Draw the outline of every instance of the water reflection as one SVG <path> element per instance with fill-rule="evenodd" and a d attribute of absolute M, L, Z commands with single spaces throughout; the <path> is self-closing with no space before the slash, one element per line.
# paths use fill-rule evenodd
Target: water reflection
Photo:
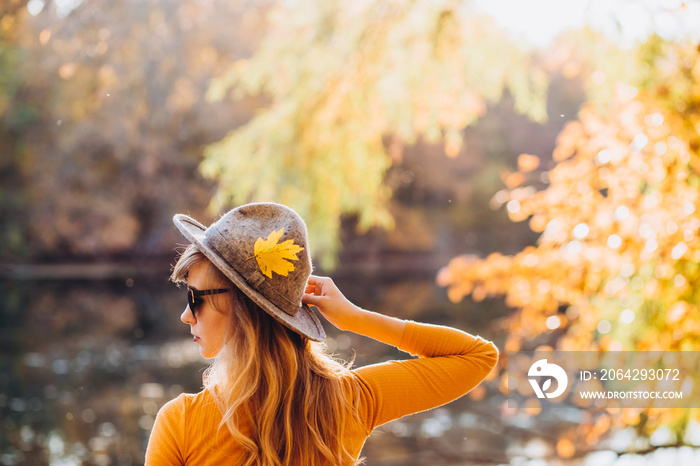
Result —
<path fill-rule="evenodd" d="M 198 373 L 204 365 L 196 350 L 186 339 L 188 334 L 177 319 L 183 296 L 161 280 L 143 280 L 134 282 L 118 281 L 54 282 L 2 282 L 0 286 L 4 298 L 0 315 L 0 411 L 2 415 L 0 434 L 0 464 L 10 465 L 77 464 L 142 464 L 145 443 L 156 412 L 162 403 L 184 391 L 196 391 L 200 384 Z M 153 390 L 156 382 L 161 390 Z"/>

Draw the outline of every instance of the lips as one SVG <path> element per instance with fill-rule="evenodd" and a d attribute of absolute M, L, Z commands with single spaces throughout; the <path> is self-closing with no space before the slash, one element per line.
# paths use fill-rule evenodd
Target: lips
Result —
<path fill-rule="evenodd" d="M 196 342 L 200 341 L 200 337 L 197 336 L 193 334 L 193 341 Z"/>

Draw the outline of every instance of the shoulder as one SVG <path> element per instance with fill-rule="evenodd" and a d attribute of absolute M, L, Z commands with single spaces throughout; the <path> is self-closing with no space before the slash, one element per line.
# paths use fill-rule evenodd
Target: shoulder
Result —
<path fill-rule="evenodd" d="M 208 389 L 206 388 L 201 391 L 196 393 L 182 393 L 176 397 L 167 402 L 163 407 L 170 405 L 173 406 L 188 406 L 186 407 L 194 406 L 202 404 L 208 404 L 213 402 L 213 397 Z"/>
<path fill-rule="evenodd" d="M 190 395 L 184 393 L 165 403 L 158 412 L 156 419 L 156 425 L 162 425 L 171 427 L 175 424 L 179 424 L 183 422 L 184 418 L 189 402 Z"/>
<path fill-rule="evenodd" d="M 192 399 L 197 395 L 187 394 L 182 394 L 163 405 L 158 412 L 150 436 L 146 454 L 146 465 L 169 465 L 184 464 L 184 459 L 187 455 L 188 414 Z"/>
<path fill-rule="evenodd" d="M 172 419 L 180 421 L 184 420 L 186 416 L 194 410 L 212 405 L 214 401 L 209 391 L 205 389 L 200 392 L 194 394 L 188 393 L 183 393 L 171 400 L 165 403 L 160 409 L 157 416 L 160 418 Z"/>

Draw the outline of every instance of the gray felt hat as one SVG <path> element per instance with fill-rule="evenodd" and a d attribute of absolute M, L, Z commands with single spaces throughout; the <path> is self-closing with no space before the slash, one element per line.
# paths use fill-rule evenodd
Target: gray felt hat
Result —
<path fill-rule="evenodd" d="M 271 316 L 290 329 L 315 341 L 323 341 L 326 335 L 321 323 L 308 305 L 300 303 L 311 271 L 311 263 L 306 226 L 298 214 L 288 207 L 273 203 L 255 203 L 241 206 L 226 213 L 217 221 L 207 228 L 195 220 L 183 214 L 175 214 L 173 221 L 182 234 L 196 247 L 242 291 Z"/>

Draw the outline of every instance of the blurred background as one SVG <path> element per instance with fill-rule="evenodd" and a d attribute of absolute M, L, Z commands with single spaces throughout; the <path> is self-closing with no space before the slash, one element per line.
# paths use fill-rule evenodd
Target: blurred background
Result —
<path fill-rule="evenodd" d="M 185 292 L 168 283 L 169 269 L 184 241 L 170 222 L 174 213 L 186 213 L 208 224 L 228 209 L 249 201 L 277 201 L 291 206 L 307 219 L 317 274 L 329 274 L 356 304 L 398 317 L 455 326 L 495 341 L 503 354 L 498 368 L 474 392 L 445 407 L 392 422 L 372 433 L 364 452 L 368 465 L 584 465 L 700 464 L 698 409 L 609 409 L 567 401 L 552 409 L 529 397 L 516 408 L 505 405 L 507 352 L 548 348 L 564 350 L 696 350 L 700 344 L 697 280 L 700 274 L 700 4 L 697 0 L 364 1 L 224 0 L 1 0 L 0 15 L 0 465 L 140 465 L 157 409 L 180 392 L 198 392 L 205 363 L 178 317 L 186 304 Z M 363 337 L 336 332 L 327 325 L 329 350 L 360 365 L 406 356 Z"/>

